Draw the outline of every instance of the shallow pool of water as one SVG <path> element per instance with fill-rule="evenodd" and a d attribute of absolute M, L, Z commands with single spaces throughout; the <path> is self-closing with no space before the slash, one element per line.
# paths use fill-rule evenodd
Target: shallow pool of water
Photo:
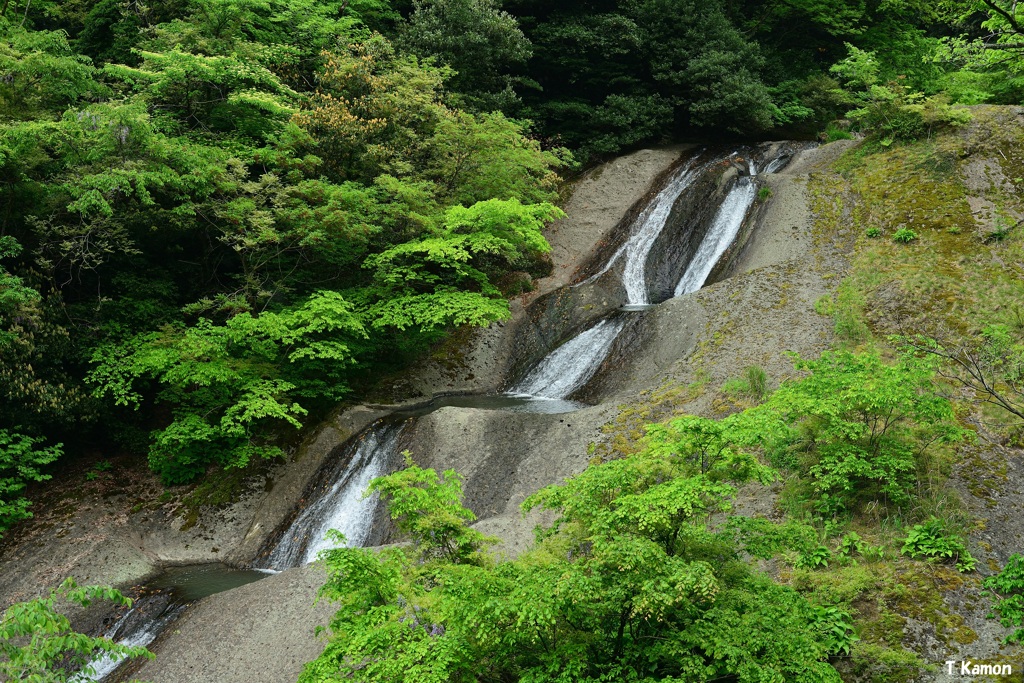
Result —
<path fill-rule="evenodd" d="M 418 417 L 426 415 L 444 407 L 472 408 L 476 409 L 549 414 L 558 414 L 576 411 L 588 406 L 587 404 L 568 400 L 544 398 L 524 395 L 504 394 L 488 394 L 484 395 L 457 395 L 437 397 L 427 404 L 398 410 L 393 414 L 404 417 Z"/>
<path fill-rule="evenodd" d="M 267 577 L 267 573 L 251 570 L 236 569 L 220 563 L 170 567 L 148 584 L 147 588 L 157 590 L 170 590 L 177 602 L 190 602 L 251 583 Z"/>

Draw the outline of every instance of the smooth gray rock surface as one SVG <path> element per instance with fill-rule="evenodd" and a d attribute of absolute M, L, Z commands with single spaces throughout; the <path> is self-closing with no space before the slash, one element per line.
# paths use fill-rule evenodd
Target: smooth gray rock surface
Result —
<path fill-rule="evenodd" d="M 327 625 L 336 608 L 326 600 L 313 605 L 318 590 L 326 578 L 323 569 L 318 563 L 280 573 L 259 581 L 204 599 L 185 612 L 154 645 L 159 657 L 134 671 L 117 672 L 122 680 L 135 679 L 156 683 L 295 683 L 304 664 L 318 656 L 323 650 L 324 640 L 315 635 L 316 627 Z"/>

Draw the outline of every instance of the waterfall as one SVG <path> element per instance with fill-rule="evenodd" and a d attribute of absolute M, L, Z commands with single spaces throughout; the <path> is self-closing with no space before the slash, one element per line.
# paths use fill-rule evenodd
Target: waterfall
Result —
<path fill-rule="evenodd" d="M 188 605 L 184 603 L 173 603 L 168 606 L 160 606 L 156 617 L 150 617 L 145 614 L 148 608 L 155 607 L 146 598 L 140 598 L 110 629 L 107 636 L 118 644 L 131 647 L 147 647 Z M 106 653 L 92 659 L 88 664 L 93 673 L 79 672 L 70 679 L 71 683 L 97 683 L 103 680 L 118 668 L 124 661 L 124 657 Z"/>
<path fill-rule="evenodd" d="M 526 376 L 513 386 L 508 393 L 554 399 L 566 398 L 589 381 L 603 361 L 624 325 L 624 319 L 615 320 L 605 319 L 575 337 L 550 353 L 529 371 Z"/>
<path fill-rule="evenodd" d="M 582 284 L 592 281 L 604 274 L 621 258 L 625 258 L 622 279 L 629 305 L 643 305 L 649 303 L 646 282 L 645 272 L 648 255 L 656 239 L 664 228 L 673 206 L 677 200 L 693 182 L 701 169 L 694 169 L 695 158 L 690 160 L 673 174 L 668 183 L 640 213 L 631 225 L 630 235 L 598 273 L 585 280 Z"/>
<path fill-rule="evenodd" d="M 647 305 L 649 300 L 645 273 L 648 257 L 655 241 L 664 228 L 675 202 L 692 183 L 698 174 L 691 161 L 677 172 L 668 184 L 654 199 L 637 220 L 639 227 L 626 242 L 620 250 L 625 258 L 622 281 L 626 291 L 627 305 Z"/>
<path fill-rule="evenodd" d="M 699 290 L 722 255 L 734 241 L 742 225 L 744 219 L 757 194 L 756 184 L 749 178 L 742 176 L 724 199 L 717 212 L 711 227 L 702 241 L 675 290 L 675 296 Z"/>
<path fill-rule="evenodd" d="M 262 569 L 280 570 L 313 562 L 322 550 L 337 547 L 336 543 L 326 538 L 327 530 L 335 529 L 344 534 L 348 546 L 357 547 L 365 544 L 372 528 L 377 503 L 376 496 L 364 498 L 364 493 L 371 480 L 385 474 L 385 467 L 395 453 L 404 425 L 379 421 L 351 441 L 346 451 L 349 460 L 343 471 L 334 478 L 330 488 L 301 512 L 262 563 Z"/>

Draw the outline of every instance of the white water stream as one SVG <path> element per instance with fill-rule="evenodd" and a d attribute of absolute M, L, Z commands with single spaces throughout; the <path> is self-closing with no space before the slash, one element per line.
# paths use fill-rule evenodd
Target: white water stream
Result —
<path fill-rule="evenodd" d="M 604 319 L 551 352 L 531 369 L 526 376 L 513 386 L 508 393 L 513 395 L 532 396 L 551 399 L 563 399 L 582 387 L 591 379 L 608 353 L 614 341 L 623 328 L 625 321 L 621 318 L 616 320 Z"/>
<path fill-rule="evenodd" d="M 110 630 L 110 638 L 120 645 L 132 647 L 144 647 L 153 642 L 169 623 L 179 616 L 187 605 L 183 604 L 173 605 L 165 610 L 154 619 L 134 618 L 138 605 L 136 604 L 119 619 Z M 72 683 L 96 683 L 105 679 L 125 661 L 124 657 L 107 653 L 95 658 L 87 665 L 91 670 L 91 674 L 80 672 L 69 679 Z"/>
<path fill-rule="evenodd" d="M 625 318 L 606 318 L 555 349 L 538 363 L 507 392 L 512 395 L 556 399 L 564 399 L 583 387 L 594 375 L 609 353 L 615 340 L 625 326 Z M 641 212 L 634 222 L 630 236 L 598 273 L 584 281 L 589 282 L 604 274 L 621 258 L 625 259 L 622 272 L 622 280 L 626 293 L 626 307 L 643 307 L 650 303 L 646 277 L 647 261 L 654 244 L 664 229 L 675 203 L 708 166 L 696 166 L 696 159 L 691 159 L 674 174 L 666 185 Z M 751 173 L 755 172 L 754 164 L 750 162 Z"/>
<path fill-rule="evenodd" d="M 643 211 L 635 223 L 638 227 L 610 261 L 608 267 L 621 255 L 626 259 L 621 279 L 626 291 L 627 305 L 645 305 L 649 303 L 649 297 L 645 273 L 648 257 L 657 238 L 665 227 L 673 206 L 678 198 L 688 189 L 699 174 L 699 169 L 694 169 L 692 160 L 679 170 L 666 186 Z"/>
<path fill-rule="evenodd" d="M 730 191 L 720 206 L 712 224 L 686 269 L 674 292 L 675 296 L 697 291 L 701 288 L 719 259 L 733 242 L 738 234 L 747 213 L 757 194 L 756 184 L 749 177 L 741 177 Z"/>
<path fill-rule="evenodd" d="M 261 564 L 263 569 L 277 571 L 310 563 L 316 559 L 321 551 L 339 546 L 326 537 L 328 530 L 334 529 L 344 534 L 348 547 L 358 547 L 365 544 L 372 529 L 377 496 L 364 497 L 364 493 L 372 479 L 385 474 L 385 467 L 395 452 L 404 425 L 378 422 L 366 430 L 348 450 L 349 461 L 343 473 L 335 479 L 329 490 L 302 511 Z"/>

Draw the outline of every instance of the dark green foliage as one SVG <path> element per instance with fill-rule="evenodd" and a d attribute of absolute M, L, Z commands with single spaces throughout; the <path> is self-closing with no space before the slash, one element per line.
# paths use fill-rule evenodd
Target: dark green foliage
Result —
<path fill-rule="evenodd" d="M 631 0 L 620 2 L 603 2 L 594 7 L 570 3 L 515 2 L 508 7 L 521 18 L 535 53 L 526 71 L 540 90 L 522 90 L 527 113 L 541 124 L 543 132 L 584 150 L 584 154 L 607 154 L 639 142 L 668 137 L 683 127 L 753 132 L 771 128 L 776 110 L 760 75 L 762 63 L 758 46 L 746 39 L 728 18 L 719 3 L 684 0 Z"/>
<path fill-rule="evenodd" d="M 1014 629 L 1005 640 L 1006 644 L 1024 642 L 1024 557 L 1020 554 L 1013 554 L 1009 559 L 1006 565 L 999 574 L 986 578 L 983 585 L 990 595 L 997 598 L 993 608 L 1003 626 Z"/>
<path fill-rule="evenodd" d="M 501 10 L 501 3 L 496 0 L 414 0 L 413 11 L 399 35 L 399 43 L 418 55 L 436 58 L 456 71 L 449 85 L 466 98 L 471 107 L 481 110 L 508 109 L 517 101 L 508 72 L 525 63 L 531 54 L 531 46 L 512 16 Z"/>

